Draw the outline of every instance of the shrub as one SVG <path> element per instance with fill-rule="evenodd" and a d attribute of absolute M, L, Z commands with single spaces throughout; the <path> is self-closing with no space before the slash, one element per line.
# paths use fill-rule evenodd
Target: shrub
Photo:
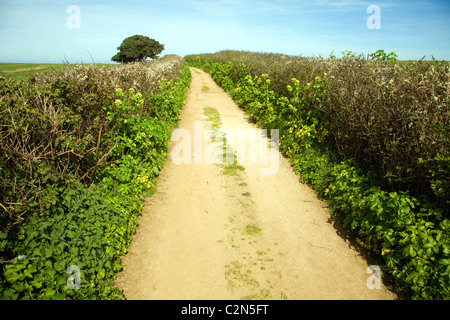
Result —
<path fill-rule="evenodd" d="M 123 299 L 123 294 L 112 284 L 113 274 L 121 268 L 119 256 L 126 252 L 142 208 L 141 196 L 151 192 L 166 155 L 171 128 L 176 124 L 190 79 L 189 69 L 178 56 L 170 56 L 154 62 L 135 64 L 105 69 L 95 67 L 71 66 L 54 73 L 34 76 L 22 83 L 12 83 L 1 77 L 0 120 L 1 124 L 0 157 L 2 179 L 0 183 L 0 202 L 2 209 L 0 236 L 0 297 L 4 299 Z M 67 271 L 70 266 L 76 266 L 80 272 L 80 290 L 72 290 L 66 283 L 71 278 Z M 153 117 L 164 109 L 170 117 Z"/>
<path fill-rule="evenodd" d="M 227 91 L 255 122 L 267 128 L 280 128 L 280 150 L 289 157 L 302 180 L 310 184 L 329 204 L 334 215 L 342 220 L 343 225 L 355 233 L 360 244 L 372 252 L 385 273 L 403 296 L 415 299 L 448 299 L 450 283 L 450 223 L 448 218 L 449 198 L 449 126 L 449 65 L 437 61 L 433 64 L 417 61 L 402 67 L 395 62 L 395 52 L 388 55 L 381 50 L 368 59 L 349 53 L 340 59 L 290 57 L 282 55 L 247 53 L 227 51 L 214 54 L 185 57 L 190 64 L 205 69 L 221 85 L 225 85 Z"/>
<path fill-rule="evenodd" d="M 234 51 L 223 51 L 218 53 L 185 57 L 193 66 L 197 65 L 209 72 L 218 84 L 224 86 L 237 103 L 256 103 L 254 97 L 258 95 L 254 85 L 263 74 L 270 83 L 267 87 L 267 93 L 273 96 L 262 109 L 258 107 L 258 121 L 263 121 L 265 126 L 280 125 L 288 118 L 296 117 L 303 119 L 309 114 L 310 121 L 306 130 L 314 130 L 311 121 L 315 121 L 315 128 L 322 141 L 344 159 L 353 158 L 375 174 L 379 184 L 388 191 L 407 191 L 425 201 L 438 204 L 448 216 L 450 194 L 448 170 L 449 166 L 450 128 L 447 124 L 450 118 L 449 104 L 450 76 L 448 63 L 437 61 L 431 63 L 420 60 L 401 66 L 395 62 L 395 53 L 386 54 L 382 49 L 366 58 L 349 53 L 341 59 L 316 57 L 312 58 L 294 57 L 277 54 L 264 54 Z M 247 86 L 240 86 L 239 81 L 250 81 L 251 89 Z M 274 108 L 276 115 L 266 115 L 270 108 Z M 273 118 L 268 122 L 263 115 Z M 279 104 L 274 104 L 274 96 Z"/>

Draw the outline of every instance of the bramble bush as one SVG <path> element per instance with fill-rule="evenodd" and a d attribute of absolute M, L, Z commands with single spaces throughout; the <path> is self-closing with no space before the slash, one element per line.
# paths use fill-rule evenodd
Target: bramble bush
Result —
<path fill-rule="evenodd" d="M 115 273 L 121 269 L 120 256 L 126 252 L 137 225 L 137 218 L 142 208 L 142 196 L 153 192 L 155 182 L 167 154 L 167 142 L 179 116 L 190 81 L 190 72 L 181 57 L 167 56 L 156 61 L 109 68 L 70 66 L 50 74 L 38 74 L 21 83 L 14 83 L 1 77 L 0 120 L 1 124 L 0 157 L 1 170 L 0 195 L 1 213 L 0 228 L 0 298 L 5 299 L 124 299 L 123 295 L 113 284 Z M 67 271 L 71 265 L 80 269 L 80 289 L 70 289 L 67 282 L 71 274 Z"/>
<path fill-rule="evenodd" d="M 439 61 L 432 63 L 417 61 L 401 66 L 397 62 L 395 53 L 386 54 L 382 49 L 366 58 L 347 51 L 340 60 L 333 56 L 328 59 L 320 57 L 308 58 L 234 51 L 225 51 L 214 54 L 192 55 L 184 58 L 189 64 L 209 72 L 215 81 L 225 89 L 241 108 L 261 127 L 280 129 L 280 150 L 290 158 L 296 171 L 304 182 L 309 183 L 323 199 L 327 201 L 333 214 L 356 235 L 359 243 L 373 254 L 395 290 L 404 297 L 414 299 L 450 299 L 450 222 L 448 215 L 450 197 L 449 180 L 449 101 L 450 75 L 448 65 Z"/>

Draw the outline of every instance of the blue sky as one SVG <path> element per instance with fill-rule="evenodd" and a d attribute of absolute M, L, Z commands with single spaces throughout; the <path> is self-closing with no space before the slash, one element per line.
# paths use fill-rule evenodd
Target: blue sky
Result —
<path fill-rule="evenodd" d="M 383 48 L 386 52 L 396 51 L 400 59 L 436 58 L 450 60 L 450 0 L 425 1 L 347 0 L 208 0 L 162 0 L 158 1 L 128 0 L 77 1 L 55 0 L 34 1 L 26 0 L 0 0 L 0 62 L 15 62 L 60 63 L 67 60 L 72 63 L 87 62 L 109 63 L 112 56 L 117 53 L 117 48 L 126 37 L 141 34 L 157 40 L 166 45 L 163 54 L 177 54 L 181 56 L 199 53 L 212 53 L 226 49 L 281 53 L 306 56 L 329 56 L 332 52 L 339 57 L 344 49 L 367 54 Z M 371 4 L 380 7 L 381 29 L 369 29 L 366 23 L 371 14 L 366 11 Z M 73 4 L 80 9 L 80 29 L 69 29 L 66 22 L 73 15 L 66 10 Z"/>

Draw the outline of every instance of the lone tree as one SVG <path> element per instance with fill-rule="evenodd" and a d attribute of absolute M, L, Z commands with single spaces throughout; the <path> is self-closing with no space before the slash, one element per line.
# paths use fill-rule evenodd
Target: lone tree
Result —
<path fill-rule="evenodd" d="M 135 35 L 125 39 L 119 47 L 117 48 L 119 51 L 116 55 L 112 57 L 111 61 L 122 63 L 127 63 L 131 62 L 142 61 L 148 58 L 155 59 L 164 49 L 164 45 L 155 40 L 145 36 L 139 35 Z"/>

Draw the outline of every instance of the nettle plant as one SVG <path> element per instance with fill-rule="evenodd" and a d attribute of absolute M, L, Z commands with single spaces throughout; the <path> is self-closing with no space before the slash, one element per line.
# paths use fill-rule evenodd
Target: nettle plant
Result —
<path fill-rule="evenodd" d="M 51 299 L 84 298 L 96 293 L 101 297 L 120 297 L 120 292 L 109 283 L 107 279 L 111 277 L 115 271 L 121 270 L 121 266 L 116 254 L 123 239 L 119 239 L 119 235 L 112 235 L 110 230 L 115 226 L 123 226 L 125 217 L 104 199 L 101 189 L 95 186 L 86 189 L 81 183 L 74 187 L 62 190 L 60 201 L 46 212 L 45 216 L 36 215 L 30 218 L 20 228 L 15 249 L 18 255 L 13 262 L 4 266 L 4 279 L 0 279 L 3 289 L 1 295 L 1 299 Z M 67 269 L 71 266 L 76 266 L 81 270 L 80 277 L 81 290 L 72 290 L 67 285 L 68 276 Z"/>

